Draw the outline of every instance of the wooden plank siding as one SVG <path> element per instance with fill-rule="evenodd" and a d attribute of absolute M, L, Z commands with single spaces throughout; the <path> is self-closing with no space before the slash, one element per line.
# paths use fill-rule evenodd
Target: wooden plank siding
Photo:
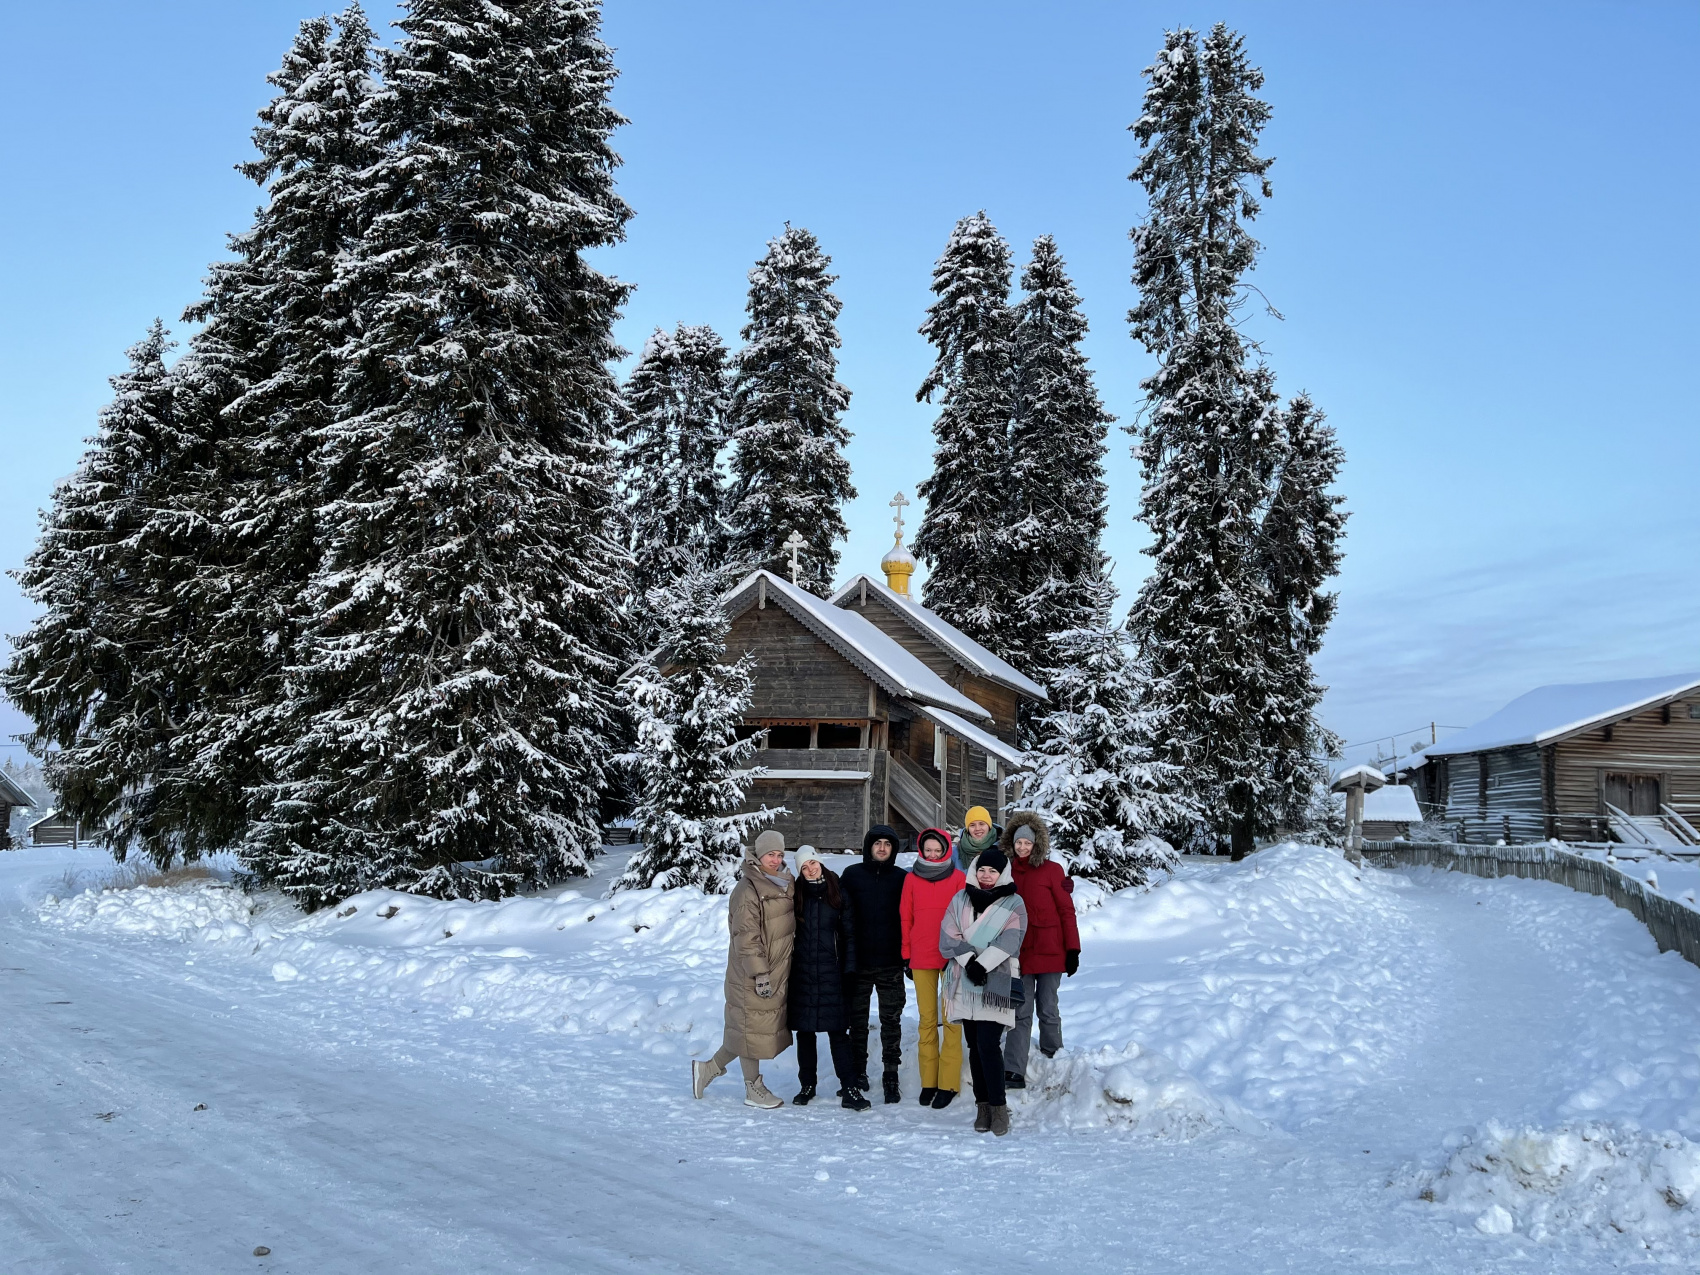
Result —
<path fill-rule="evenodd" d="M 849 721 L 867 718 L 870 679 L 776 605 L 764 608 L 751 607 L 731 623 L 725 660 L 733 663 L 747 652 L 755 655 L 757 666 L 750 718 L 822 718 Z"/>
<path fill-rule="evenodd" d="M 784 834 L 788 848 L 808 843 L 823 851 L 860 850 L 864 830 L 864 797 L 867 790 L 866 783 L 835 781 L 763 780 L 751 784 L 744 810 L 784 807 L 787 812 L 769 825 Z"/>
<path fill-rule="evenodd" d="M 989 711 L 994 719 L 993 733 L 1001 739 L 1013 743 L 1016 738 L 1017 708 L 1019 697 L 1016 691 L 1000 684 L 977 676 L 965 670 L 961 670 L 959 679 L 953 684 L 964 694 Z"/>
<path fill-rule="evenodd" d="M 1463 839 L 1472 843 L 1542 839 L 1547 835 L 1539 750 L 1533 744 L 1449 757 L 1449 789 L 1446 817 L 1461 824 Z"/>
<path fill-rule="evenodd" d="M 954 677 L 960 667 L 956 660 L 904 618 L 891 610 L 890 606 L 876 595 L 870 593 L 864 606 L 855 596 L 846 600 L 845 609 L 856 611 L 947 682 L 954 684 Z"/>

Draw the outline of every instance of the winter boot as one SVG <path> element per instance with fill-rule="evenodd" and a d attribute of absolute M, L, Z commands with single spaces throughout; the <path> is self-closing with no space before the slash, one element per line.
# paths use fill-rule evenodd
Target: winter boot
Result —
<path fill-rule="evenodd" d="M 763 1078 L 759 1074 L 754 1080 L 746 1083 L 745 1105 L 765 1109 L 774 1109 L 784 1106 L 783 1100 L 771 1093 L 765 1085 Z"/>
<path fill-rule="evenodd" d="M 949 1106 L 957 1095 L 957 1091 L 946 1089 L 940 1089 L 935 1092 L 930 1105 L 934 1110 L 941 1110 Z"/>
<path fill-rule="evenodd" d="M 1026 1086 L 1024 1075 L 1006 1071 L 1004 1075 L 1004 1081 L 1006 1089 L 1017 1089 L 1024 1090 Z"/>
<path fill-rule="evenodd" d="M 869 1091 L 871 1087 L 867 1072 L 864 1070 L 858 1073 L 853 1079 L 850 1086 L 860 1092 L 865 1093 Z"/>
<path fill-rule="evenodd" d="M 694 1060 L 691 1065 L 692 1069 L 693 1098 L 701 1099 L 708 1084 L 717 1077 L 724 1074 L 725 1068 L 717 1065 L 713 1060 Z"/>
<path fill-rule="evenodd" d="M 883 1076 L 883 1096 L 886 1104 L 894 1104 L 901 1102 L 901 1096 L 898 1073 L 894 1071 L 886 1071 Z"/>
<path fill-rule="evenodd" d="M 865 1111 L 871 1108 L 872 1104 L 860 1091 L 852 1087 L 847 1087 L 840 1091 L 842 1095 L 841 1106 L 845 1109 L 858 1112 Z"/>
<path fill-rule="evenodd" d="M 1007 1135 L 1010 1129 L 1010 1113 L 1007 1104 L 998 1104 L 990 1108 L 990 1131 L 997 1136 Z"/>
<path fill-rule="evenodd" d="M 936 1087 L 932 1088 L 925 1087 L 920 1091 L 919 1100 L 919 1104 L 925 1107 L 929 1107 L 933 1104 L 933 1100 L 938 1091 Z"/>
<path fill-rule="evenodd" d="M 976 1104 L 977 1112 L 973 1130 L 978 1133 L 990 1132 L 992 1104 L 981 1102 Z"/>
<path fill-rule="evenodd" d="M 1054 1059 L 1058 1050 L 1052 1049 L 1045 1049 L 1041 1046 L 1041 1053 L 1048 1059 Z"/>
<path fill-rule="evenodd" d="M 805 1106 L 817 1096 L 817 1087 L 814 1083 L 802 1086 L 792 1101 L 794 1105 Z"/>

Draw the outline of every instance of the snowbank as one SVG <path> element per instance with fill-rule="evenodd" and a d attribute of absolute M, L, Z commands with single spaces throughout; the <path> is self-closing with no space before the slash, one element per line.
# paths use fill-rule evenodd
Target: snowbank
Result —
<path fill-rule="evenodd" d="M 1476 1229 L 1488 1234 L 1522 1234 L 1538 1242 L 1566 1232 L 1585 1232 L 1604 1239 L 1623 1233 L 1650 1245 L 1677 1237 L 1700 1238 L 1700 1145 L 1676 1134 L 1656 1135 L 1600 1123 L 1544 1129 L 1490 1124 L 1453 1140 L 1445 1167 L 1421 1177 L 1419 1197 L 1473 1218 Z"/>

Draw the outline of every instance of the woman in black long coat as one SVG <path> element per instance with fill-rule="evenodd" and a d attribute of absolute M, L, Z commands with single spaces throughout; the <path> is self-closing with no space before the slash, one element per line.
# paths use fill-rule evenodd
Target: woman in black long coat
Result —
<path fill-rule="evenodd" d="M 841 1086 L 842 1107 L 860 1112 L 871 1105 L 856 1087 L 851 1067 L 844 977 L 856 969 L 850 896 L 841 889 L 839 878 L 822 864 L 812 847 L 803 846 L 797 852 L 799 874 L 794 897 L 796 927 L 791 959 L 788 1007 L 790 1029 L 796 1034 L 800 1089 L 793 1104 L 806 1106 L 817 1094 L 817 1032 L 827 1035 L 834 1070 Z"/>

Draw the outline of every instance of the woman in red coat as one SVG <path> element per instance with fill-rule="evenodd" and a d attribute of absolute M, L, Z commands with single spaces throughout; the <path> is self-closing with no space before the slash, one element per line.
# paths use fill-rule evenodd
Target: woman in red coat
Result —
<path fill-rule="evenodd" d="M 1050 839 L 1045 819 L 1033 812 L 1013 812 L 1007 816 L 1001 845 L 1010 861 L 1013 878 L 1027 911 L 1028 924 L 1019 959 L 1024 995 L 1016 1010 L 1016 1022 L 1004 1046 L 1006 1088 L 1024 1088 L 1035 1008 L 1040 1022 L 1040 1050 L 1047 1058 L 1056 1055 L 1063 1043 L 1058 996 L 1062 976 L 1074 974 L 1078 967 L 1080 942 L 1072 896 L 1072 883 L 1059 864 L 1049 859 Z"/>
<path fill-rule="evenodd" d="M 940 1110 L 950 1104 L 960 1089 L 962 1069 L 962 1025 L 944 1020 L 940 992 L 941 977 L 946 965 L 939 946 L 942 920 L 951 900 L 966 885 L 966 875 L 952 863 L 950 833 L 929 827 L 917 837 L 918 858 L 905 879 L 900 901 L 901 949 L 905 971 L 915 984 L 920 1026 L 918 1049 L 921 1085 L 920 1103 Z"/>

